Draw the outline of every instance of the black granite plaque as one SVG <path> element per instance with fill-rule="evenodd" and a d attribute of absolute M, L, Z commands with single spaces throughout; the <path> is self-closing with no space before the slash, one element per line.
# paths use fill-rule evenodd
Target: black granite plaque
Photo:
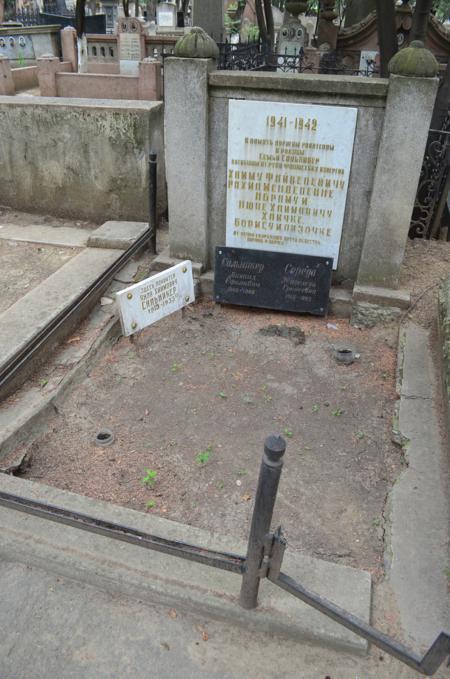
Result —
<path fill-rule="evenodd" d="M 325 315 L 327 311 L 333 262 L 332 258 L 320 257 L 227 247 L 217 247 L 215 262 L 215 299 L 216 303 L 239 305 L 319 315 Z"/>

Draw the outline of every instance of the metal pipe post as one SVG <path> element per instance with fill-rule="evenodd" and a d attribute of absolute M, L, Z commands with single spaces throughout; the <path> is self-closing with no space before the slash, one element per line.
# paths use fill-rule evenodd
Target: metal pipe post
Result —
<path fill-rule="evenodd" d="M 150 231 L 149 246 L 151 250 L 155 255 L 157 251 L 156 248 L 157 210 L 157 155 L 155 152 L 151 151 L 149 155 L 149 227 Z"/>
<path fill-rule="evenodd" d="M 243 608 L 248 609 L 256 608 L 260 579 L 260 569 L 263 557 L 264 547 L 264 540 L 270 529 L 280 476 L 283 464 L 283 458 L 286 448 L 286 441 L 280 436 L 271 435 L 265 440 L 263 457 L 261 464 L 249 539 L 246 559 L 240 595 L 240 603 Z"/>

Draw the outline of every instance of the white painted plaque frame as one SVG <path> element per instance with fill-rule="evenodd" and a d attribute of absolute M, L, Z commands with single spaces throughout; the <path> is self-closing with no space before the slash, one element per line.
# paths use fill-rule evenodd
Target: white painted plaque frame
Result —
<path fill-rule="evenodd" d="M 125 289 L 115 294 L 121 320 L 123 336 L 129 336 L 135 333 L 195 301 L 194 286 L 191 261 L 187 260 Z"/>
<path fill-rule="evenodd" d="M 226 246 L 329 257 L 333 257 L 333 269 L 337 266 L 348 189 L 357 119 L 357 109 L 351 107 L 241 100 L 229 100 L 228 138 Z"/>

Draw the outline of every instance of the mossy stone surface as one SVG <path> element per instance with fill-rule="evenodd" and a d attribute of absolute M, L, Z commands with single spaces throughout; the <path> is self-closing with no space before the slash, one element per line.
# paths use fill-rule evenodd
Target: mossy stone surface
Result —
<path fill-rule="evenodd" d="M 176 44 L 174 53 L 176 57 L 189 58 L 210 58 L 217 59 L 219 56 L 219 48 L 213 39 L 200 27 L 193 27 L 190 32 L 183 36 Z"/>
<path fill-rule="evenodd" d="M 424 43 L 420 41 L 413 41 L 409 46 L 396 53 L 389 63 L 389 71 L 391 74 L 411 77 L 437 77 L 439 70 L 439 65 L 435 57 L 429 50 L 425 48 Z"/>

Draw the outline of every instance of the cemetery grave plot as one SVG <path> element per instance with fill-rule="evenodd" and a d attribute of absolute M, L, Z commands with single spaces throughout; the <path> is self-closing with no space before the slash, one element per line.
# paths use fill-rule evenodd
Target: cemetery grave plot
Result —
<path fill-rule="evenodd" d="M 2 263 L 0 270 L 0 287 L 2 291 L 2 296 L 0 300 L 0 313 L 5 311 L 22 297 L 66 263 L 69 259 L 78 254 L 79 250 L 74 248 L 36 244 L 0 239 L 0 259 Z"/>
<path fill-rule="evenodd" d="M 204 301 L 148 327 L 133 339 L 121 338 L 87 373 L 86 378 L 60 399 L 44 430 L 26 443 L 33 459 L 24 477 L 33 480 L 246 540 L 264 438 L 275 431 L 286 437 L 288 447 L 274 521 L 281 521 L 291 545 L 318 557 L 369 569 L 376 575 L 382 573 L 384 508 L 389 490 L 402 469 L 402 450 L 390 441 L 394 403 L 397 325 L 367 330 L 352 329 L 346 321 L 222 307 Z M 361 356 L 351 366 L 339 365 L 334 358 L 333 345 L 351 344 Z M 110 447 L 95 446 L 95 435 L 104 427 L 112 430 L 116 439 Z"/>

